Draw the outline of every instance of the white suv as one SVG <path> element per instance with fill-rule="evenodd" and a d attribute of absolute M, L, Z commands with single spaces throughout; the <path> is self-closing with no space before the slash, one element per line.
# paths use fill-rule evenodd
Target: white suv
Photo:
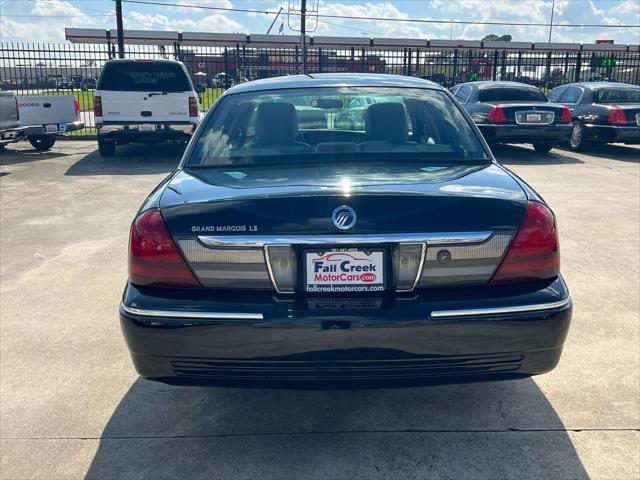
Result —
<path fill-rule="evenodd" d="M 151 143 L 166 141 L 188 141 L 199 121 L 199 107 L 198 96 L 184 66 L 181 62 L 170 60 L 109 60 L 103 68 L 94 96 L 94 107 L 95 121 L 98 132 L 98 143 L 100 155 L 111 158 L 116 152 L 116 144 L 125 144 L 130 142 Z"/>

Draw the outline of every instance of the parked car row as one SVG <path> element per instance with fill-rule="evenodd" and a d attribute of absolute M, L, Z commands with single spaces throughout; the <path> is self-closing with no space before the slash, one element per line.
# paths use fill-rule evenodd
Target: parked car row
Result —
<path fill-rule="evenodd" d="M 77 99 L 72 95 L 17 96 L 12 92 L 0 91 L 0 150 L 3 150 L 6 144 L 17 142 L 26 139 L 39 151 L 45 151 L 54 146 L 56 139 L 56 135 L 77 130 L 84 128 L 84 123 L 79 120 L 79 105 Z"/>
<path fill-rule="evenodd" d="M 640 144 L 640 86 L 614 82 L 588 82 L 568 84 L 557 87 L 546 95 L 536 87 L 523 83 L 499 81 L 463 82 L 450 90 L 471 116 L 489 143 L 532 143 L 537 152 L 548 152 L 554 145 L 565 144 L 573 150 L 580 150 L 590 143 L 612 143 Z"/>

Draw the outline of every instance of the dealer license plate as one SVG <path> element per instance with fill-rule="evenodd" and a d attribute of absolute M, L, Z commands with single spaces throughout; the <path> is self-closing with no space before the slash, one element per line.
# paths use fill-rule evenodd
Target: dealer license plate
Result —
<path fill-rule="evenodd" d="M 56 124 L 49 124 L 45 125 L 45 131 L 48 132 L 57 132 L 58 130 L 58 125 Z"/>
<path fill-rule="evenodd" d="M 156 127 L 154 124 L 139 124 L 138 126 L 138 130 L 141 132 L 151 132 L 155 131 Z"/>
<path fill-rule="evenodd" d="M 305 251 L 305 291 L 316 293 L 363 292 L 379 292 L 384 290 L 384 250 L 336 249 L 331 249 L 323 251 Z"/>
<path fill-rule="evenodd" d="M 526 121 L 529 122 L 534 123 L 538 123 L 542 122 L 542 115 L 538 113 L 530 113 L 526 115 Z"/>

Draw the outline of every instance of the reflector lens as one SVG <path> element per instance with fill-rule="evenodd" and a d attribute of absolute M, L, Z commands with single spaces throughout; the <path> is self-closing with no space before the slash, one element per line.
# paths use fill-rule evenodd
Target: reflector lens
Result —
<path fill-rule="evenodd" d="M 97 117 L 102 117 L 103 113 L 102 110 L 101 97 L 99 96 L 95 96 L 94 99 L 94 115 Z"/>
<path fill-rule="evenodd" d="M 411 290 L 415 283 L 422 258 L 424 245 L 420 243 L 418 244 L 400 244 L 394 247 L 393 254 L 393 259 L 394 277 L 397 290 Z"/>
<path fill-rule="evenodd" d="M 129 252 L 129 278 L 132 284 L 145 286 L 190 288 L 199 288 L 200 286 L 178 251 L 165 225 L 159 209 L 152 209 L 144 212 L 135 219 L 131 228 Z"/>
<path fill-rule="evenodd" d="M 559 245 L 555 218 L 552 212 L 543 204 L 537 202 L 529 201 L 523 223 L 505 258 L 491 282 L 493 285 L 549 279 L 558 275 L 560 268 Z"/>
<path fill-rule="evenodd" d="M 626 125 L 627 121 L 626 115 L 622 109 L 618 107 L 615 107 L 611 109 L 609 116 L 608 122 L 613 125 Z"/>
<path fill-rule="evenodd" d="M 294 292 L 296 281 L 296 257 L 294 249 L 290 246 L 267 246 L 266 249 L 268 262 L 273 281 L 278 291 L 283 292 Z"/>
<path fill-rule="evenodd" d="M 189 97 L 189 116 L 192 117 L 198 117 L 198 101 L 196 97 Z"/>
<path fill-rule="evenodd" d="M 497 105 L 492 107 L 488 116 L 488 121 L 492 123 L 505 123 L 506 121 L 506 116 L 504 110 L 499 106 Z"/>

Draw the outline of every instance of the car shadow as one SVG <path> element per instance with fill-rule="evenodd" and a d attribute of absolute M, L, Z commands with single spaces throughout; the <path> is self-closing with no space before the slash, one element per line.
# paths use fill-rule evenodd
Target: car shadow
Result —
<path fill-rule="evenodd" d="M 549 153 L 539 153 L 530 148 L 524 146 L 508 144 L 492 145 L 491 150 L 498 161 L 506 165 L 531 164 L 549 165 L 564 164 L 583 164 L 583 161 L 571 155 L 574 152 L 568 152 L 554 147 Z"/>
<path fill-rule="evenodd" d="M 39 151 L 35 149 L 14 149 L 6 146 L 4 150 L 0 155 L 0 166 L 14 165 L 24 163 L 60 158 L 71 154 L 59 152 L 54 150 L 44 151 Z"/>
<path fill-rule="evenodd" d="M 581 153 L 616 161 L 634 163 L 640 163 L 640 148 L 621 144 L 593 144 L 591 145 L 587 145 L 584 150 L 579 153 Z"/>
<path fill-rule="evenodd" d="M 584 479 L 588 476 L 560 419 L 545 396 L 531 379 L 513 381 L 396 389 L 339 391 L 174 387 L 138 379 L 120 402 L 102 433 L 99 444 L 85 479 L 138 479 L 297 478 L 561 478 Z"/>
<path fill-rule="evenodd" d="M 137 175 L 167 173 L 175 169 L 179 163 L 185 147 L 181 144 L 159 144 L 150 146 L 140 145 L 129 145 L 117 147 L 117 156 L 106 158 L 101 156 L 97 149 L 87 154 L 71 166 L 64 174 L 71 176 L 104 175 Z"/>

